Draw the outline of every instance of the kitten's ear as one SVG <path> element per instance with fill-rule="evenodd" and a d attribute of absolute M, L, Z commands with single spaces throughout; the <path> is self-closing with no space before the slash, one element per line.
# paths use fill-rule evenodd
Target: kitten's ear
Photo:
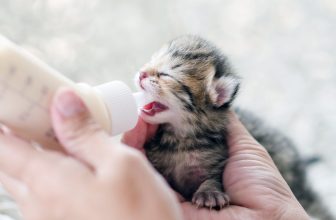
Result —
<path fill-rule="evenodd" d="M 219 78 L 214 78 L 211 82 L 209 88 L 209 93 L 212 104 L 216 107 L 229 106 L 234 99 L 238 91 L 240 83 L 240 81 L 238 77 L 233 75 L 228 75 L 230 76 L 222 76 Z"/>

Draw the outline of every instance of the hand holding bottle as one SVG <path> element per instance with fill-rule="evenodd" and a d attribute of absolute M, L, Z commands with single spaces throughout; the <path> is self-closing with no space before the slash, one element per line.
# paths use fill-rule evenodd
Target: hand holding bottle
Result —
<path fill-rule="evenodd" d="M 106 219 L 173 220 L 183 219 L 176 198 L 162 178 L 154 170 L 142 154 L 136 150 L 120 144 L 112 144 L 110 137 L 92 117 L 84 104 L 73 91 L 66 89 L 61 91 L 56 95 L 51 110 L 52 120 L 56 135 L 69 156 L 53 151 L 38 151 L 31 147 L 29 143 L 10 134 L 0 134 L 0 181 L 11 194 L 18 203 L 26 220 L 70 220 L 77 219 L 86 220 L 98 219 L 102 220 Z"/>
<path fill-rule="evenodd" d="M 4 38 L 0 36 L 0 104 L 1 108 L 0 115 L 0 122 L 8 127 L 28 140 L 37 142 L 48 148 L 59 148 L 59 145 L 55 138 L 50 119 L 49 108 L 53 96 L 58 88 L 63 87 L 68 87 L 73 89 L 82 99 L 86 105 L 95 121 L 96 121 L 111 135 L 115 135 L 126 131 L 134 127 L 138 118 L 136 101 L 144 98 L 138 95 L 134 96 L 131 91 L 124 83 L 117 81 L 107 83 L 94 87 L 89 86 L 85 84 L 77 84 L 73 82 L 21 48 Z"/>

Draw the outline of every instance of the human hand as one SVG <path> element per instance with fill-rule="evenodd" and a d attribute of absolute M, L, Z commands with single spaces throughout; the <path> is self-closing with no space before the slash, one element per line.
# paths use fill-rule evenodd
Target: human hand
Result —
<path fill-rule="evenodd" d="M 101 220 L 108 219 L 181 219 L 180 207 L 178 207 L 176 199 L 161 177 L 153 170 L 142 154 L 126 146 L 112 144 L 109 136 L 92 119 L 83 103 L 71 90 L 64 89 L 55 96 L 51 110 L 53 125 L 58 139 L 68 155 L 57 152 L 36 150 L 27 142 L 11 134 L 0 133 L 0 181 L 19 204 L 25 220 L 70 220 L 77 219 L 86 220 L 97 219 Z"/>
<path fill-rule="evenodd" d="M 132 147 L 135 148 L 145 154 L 144 145 L 146 141 L 154 136 L 158 127 L 158 125 L 149 124 L 144 121 L 140 116 L 135 127 L 131 130 L 127 132 L 125 132 L 123 136 L 121 141 L 127 145 Z"/>
<path fill-rule="evenodd" d="M 211 210 L 204 208 L 200 209 L 189 202 L 182 201 L 181 206 L 183 210 L 185 219 L 190 220 L 203 220 L 207 219 L 220 220 L 228 219 L 233 220 L 239 220 L 254 219 L 258 220 L 269 219 L 294 219 L 299 220 L 310 219 L 294 196 L 289 187 L 279 172 L 266 150 L 252 137 L 241 123 L 233 112 L 229 112 L 230 122 L 228 128 L 229 133 L 228 140 L 230 157 L 224 171 L 223 180 L 225 191 L 230 197 L 231 205 L 219 211 Z M 127 133 L 124 139 L 127 144 L 133 141 L 134 146 L 143 146 L 146 140 L 140 139 L 137 135 L 138 134 L 137 128 Z M 147 137 L 153 135 L 153 130 L 149 136 L 147 133 Z M 134 144 L 138 140 L 138 144 Z"/>

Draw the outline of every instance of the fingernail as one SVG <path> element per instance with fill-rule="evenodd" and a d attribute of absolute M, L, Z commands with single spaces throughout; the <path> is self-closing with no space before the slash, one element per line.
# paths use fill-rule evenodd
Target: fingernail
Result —
<path fill-rule="evenodd" d="M 56 108 L 61 115 L 62 116 L 65 118 L 68 118 L 73 117 L 85 111 L 86 109 L 85 105 L 84 104 L 80 98 L 72 91 L 70 90 L 66 90 L 68 91 L 61 92 L 56 99 Z"/>
<path fill-rule="evenodd" d="M 0 123 L 0 133 L 3 134 L 7 135 L 11 133 L 10 129 L 4 125 Z"/>

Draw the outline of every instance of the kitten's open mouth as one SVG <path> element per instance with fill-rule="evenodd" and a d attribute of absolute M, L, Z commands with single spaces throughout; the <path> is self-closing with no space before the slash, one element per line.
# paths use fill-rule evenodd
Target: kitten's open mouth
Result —
<path fill-rule="evenodd" d="M 168 110 L 168 107 L 159 102 L 153 101 L 155 102 L 152 102 L 144 106 L 143 107 L 141 110 L 142 112 L 146 114 L 146 115 L 153 116 L 157 113 L 164 112 L 162 111 Z"/>

